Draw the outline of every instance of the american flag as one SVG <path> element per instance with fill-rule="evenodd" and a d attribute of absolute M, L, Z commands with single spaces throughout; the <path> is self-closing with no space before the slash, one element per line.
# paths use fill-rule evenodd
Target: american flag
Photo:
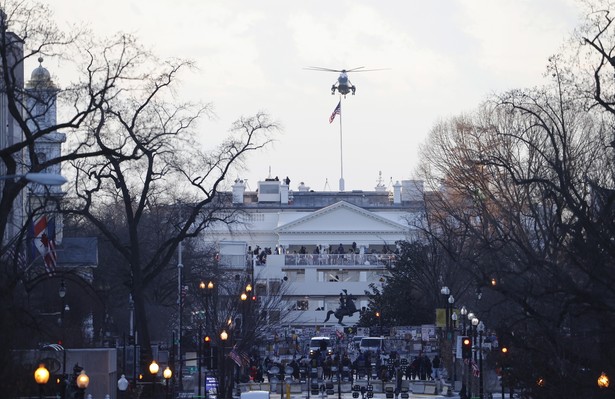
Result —
<path fill-rule="evenodd" d="M 329 122 L 332 123 L 335 118 L 336 115 L 341 115 L 341 99 L 338 104 L 329 118 Z"/>
<path fill-rule="evenodd" d="M 475 378 L 480 376 L 480 371 L 478 365 L 477 366 L 476 362 L 472 361 L 471 364 L 472 372 Z"/>
<path fill-rule="evenodd" d="M 55 246 L 55 217 L 48 221 L 46 215 L 42 215 L 42 216 L 34 220 L 32 232 L 34 250 L 35 248 L 43 259 L 45 269 L 48 274 L 53 274 L 56 268 L 57 262 L 57 256 Z"/>
<path fill-rule="evenodd" d="M 250 364 L 250 357 L 245 351 L 239 350 L 235 347 L 233 347 L 233 348 L 228 355 L 239 367 L 244 366 L 246 366 Z"/>

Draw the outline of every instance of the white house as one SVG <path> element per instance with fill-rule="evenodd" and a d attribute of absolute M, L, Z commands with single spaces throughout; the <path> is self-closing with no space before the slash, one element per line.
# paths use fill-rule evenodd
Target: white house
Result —
<path fill-rule="evenodd" d="M 414 222 L 423 216 L 422 181 L 403 181 L 394 185 L 390 192 L 381 183 L 372 191 L 312 191 L 301 182 L 297 191 L 291 191 L 287 181 L 280 181 L 276 178 L 259 182 L 257 191 L 246 191 L 246 183 L 238 179 L 233 186 L 232 193 L 226 193 L 226 204 L 221 213 L 227 212 L 236 223 L 214 225 L 204 238 L 207 244 L 217 246 L 220 269 L 241 271 L 251 277 L 257 297 L 264 295 L 275 295 L 283 285 L 283 305 L 279 312 L 270 312 L 270 320 L 275 323 L 282 314 L 283 323 L 294 327 L 339 326 L 338 319 L 332 314 L 325 324 L 329 311 L 336 311 L 347 295 L 355 297 L 353 301 L 357 311 L 368 304 L 365 291 L 369 291 L 369 284 L 381 284 L 387 273 L 386 266 L 395 261 L 396 241 L 416 239 L 418 233 Z M 357 322 L 360 315 L 358 311 L 343 317 L 343 324 L 351 326 Z"/>

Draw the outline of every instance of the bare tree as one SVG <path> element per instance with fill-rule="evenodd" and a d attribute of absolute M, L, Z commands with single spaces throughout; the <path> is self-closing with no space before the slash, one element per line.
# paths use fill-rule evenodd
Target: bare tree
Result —
<path fill-rule="evenodd" d="M 145 306 L 146 291 L 154 279 L 166 268 L 177 253 L 178 246 L 184 239 L 197 237 L 212 221 L 220 221 L 217 192 L 234 168 L 239 167 L 246 154 L 263 148 L 270 140 L 268 133 L 277 127 L 263 114 L 241 119 L 235 123 L 227 139 L 211 152 L 202 152 L 193 137 L 195 123 L 201 115 L 207 112 L 207 107 L 180 103 L 172 97 L 176 74 L 189 63 L 170 61 L 159 67 L 145 68 L 152 55 L 133 45 L 123 47 L 117 55 L 114 48 L 109 49 L 108 59 L 118 59 L 123 68 L 132 78 L 126 82 L 116 82 L 113 94 L 106 97 L 100 108 L 100 117 L 88 125 L 88 148 L 96 148 L 102 154 L 98 157 L 89 157 L 72 162 L 75 172 L 75 202 L 65 211 L 86 217 L 115 248 L 124 260 L 130 279 L 130 291 L 135 305 L 137 330 L 141 344 L 147 349 L 151 345 Z M 117 204 L 123 212 L 115 214 L 125 227 L 125 231 L 118 231 L 107 210 L 109 204 Z M 153 231 L 146 219 L 158 214 L 158 225 Z"/>
<path fill-rule="evenodd" d="M 13 176 L 0 181 L 0 235 L 2 242 L 0 249 L 2 271 L 0 281 L 0 318 L 8 325 L 14 325 L 13 329 L 1 328 L 0 339 L 5 343 L 1 352 L 0 373 L 6 377 L 3 381 L 11 381 L 11 362 L 7 356 L 23 326 L 36 333 L 37 323 L 31 323 L 36 318 L 29 313 L 28 304 L 21 301 L 20 283 L 29 284 L 28 279 L 41 277 L 42 272 L 25 263 L 23 255 L 27 226 L 37 212 L 48 210 L 45 202 L 27 214 L 23 213 L 28 181 L 23 175 L 30 172 L 59 172 L 61 163 L 103 154 L 100 149 L 91 147 L 91 141 L 84 137 L 84 128 L 100 117 L 101 108 L 119 82 L 129 79 L 120 60 L 104 59 L 105 49 L 126 46 L 122 37 L 108 40 L 101 44 L 94 41 L 86 30 L 72 27 L 68 33 L 52 22 L 52 12 L 44 5 L 28 1 L 4 1 L 0 7 L 0 89 L 3 107 L 2 111 L 3 133 L 0 144 L 0 168 L 4 177 Z M 65 69 L 74 71 L 74 80 L 61 86 L 53 83 L 50 72 L 40 66 L 28 81 L 24 72 L 28 62 L 38 60 L 60 60 Z M 43 143 L 54 139 L 60 132 L 68 136 L 71 148 L 58 155 L 42 157 L 38 150 Z M 10 396 L 13 384 L 3 385 L 1 390 Z M 51 118 L 57 110 L 61 110 L 55 119 Z M 33 187 L 34 192 L 41 188 Z"/>
<path fill-rule="evenodd" d="M 460 265 L 485 295 L 478 306 L 487 324 L 498 331 L 503 339 L 509 338 L 524 355 L 518 358 L 532 359 L 541 367 L 531 370 L 516 364 L 513 374 L 522 386 L 538 395 L 563 394 L 558 389 L 567 382 L 575 381 L 581 393 L 589 388 L 589 381 L 582 371 L 594 367 L 612 369 L 611 361 L 597 352 L 572 346 L 574 340 L 592 336 L 604 347 L 604 335 L 600 331 L 612 322 L 612 273 L 607 265 L 612 265 L 612 232 L 597 216 L 597 211 L 604 216 L 612 214 L 612 205 L 598 209 L 591 205 L 593 197 L 606 194 L 605 166 L 612 156 L 604 135 L 605 121 L 599 113 L 587 108 L 568 72 L 559 68 L 558 59 L 553 57 L 550 67 L 551 85 L 532 90 L 517 90 L 495 97 L 474 114 L 439 125 L 432 133 L 431 140 L 424 153 L 424 174 L 427 180 L 439 184 L 437 194 L 433 196 L 431 217 L 439 221 L 433 224 L 435 235 L 461 237 L 462 247 L 447 247 L 461 261 Z M 534 383 L 540 377 L 552 382 L 548 385 L 537 387 Z"/>

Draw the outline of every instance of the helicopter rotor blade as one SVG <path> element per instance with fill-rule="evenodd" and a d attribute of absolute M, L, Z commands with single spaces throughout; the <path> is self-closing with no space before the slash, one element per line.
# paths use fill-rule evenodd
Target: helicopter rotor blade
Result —
<path fill-rule="evenodd" d="M 335 72 L 342 72 L 342 70 L 333 69 L 321 67 L 305 67 L 304 70 L 320 71 Z"/>
<path fill-rule="evenodd" d="M 367 69 L 363 66 L 350 69 L 333 69 L 329 68 L 319 67 L 309 66 L 311 67 L 306 67 L 302 69 L 307 70 L 318 71 L 335 72 L 340 73 L 345 72 L 347 73 L 375 71 L 389 70 L 390 68 Z"/>
<path fill-rule="evenodd" d="M 354 72 L 352 73 L 359 72 L 366 72 L 377 71 L 390 70 L 390 68 L 380 68 L 376 69 L 369 69 L 353 70 L 349 70 L 346 72 Z"/>

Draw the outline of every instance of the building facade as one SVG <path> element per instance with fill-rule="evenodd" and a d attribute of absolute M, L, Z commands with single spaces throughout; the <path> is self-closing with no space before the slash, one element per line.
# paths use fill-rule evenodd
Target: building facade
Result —
<path fill-rule="evenodd" d="M 4 44 L 6 48 L 6 58 L 1 66 L 2 70 L 8 72 L 9 82 L 0 82 L 0 149 L 5 150 L 17 145 L 23 141 L 23 133 L 18 123 L 9 110 L 9 99 L 7 95 L 8 90 L 22 91 L 24 83 L 23 50 L 23 41 L 17 36 L 10 32 L 6 32 Z M 7 244 L 19 234 L 22 228 L 25 215 L 25 202 L 24 195 L 20 193 L 13 202 L 10 214 L 8 216 L 7 224 L 4 237 L 0 237 L 3 244 Z M 14 150 L 9 152 L 16 166 L 14 173 L 19 174 L 24 173 L 24 150 Z M 6 162 L 0 162 L 0 175 L 5 176 L 9 173 Z M 0 10 L 0 26 L 4 27 L 6 15 Z M 0 184 L 0 191 L 4 191 L 5 180 L 1 179 Z"/>
<path fill-rule="evenodd" d="M 396 242 L 402 240 L 414 240 L 418 238 L 417 220 L 421 220 L 424 210 L 422 181 L 403 181 L 394 185 L 390 191 L 381 183 L 372 191 L 331 192 L 327 191 L 315 192 L 301 183 L 296 191 L 290 190 L 289 181 L 280 181 L 276 178 L 258 182 L 258 191 L 247 191 L 245 182 L 237 180 L 226 197 L 232 205 L 221 211 L 230 213 L 223 218 L 234 222 L 214 225 L 204 239 L 208 245 L 214 245 L 219 251 L 218 265 L 221 269 L 247 273 L 253 283 L 256 296 L 283 295 L 280 309 L 269 310 L 270 322 L 293 327 L 326 327 L 353 326 L 359 319 L 361 309 L 369 304 L 366 291 L 371 291 L 370 284 L 381 285 L 387 274 L 387 269 L 395 260 Z"/>

